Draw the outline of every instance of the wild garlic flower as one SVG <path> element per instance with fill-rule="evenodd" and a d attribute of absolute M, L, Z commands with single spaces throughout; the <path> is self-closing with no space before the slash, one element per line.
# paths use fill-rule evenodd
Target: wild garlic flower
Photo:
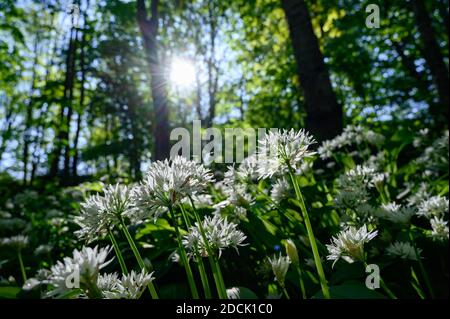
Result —
<path fill-rule="evenodd" d="M 332 238 L 330 245 L 326 245 L 330 255 L 326 256 L 328 260 L 333 260 L 333 266 L 341 258 L 350 263 L 357 261 L 364 261 L 365 259 L 364 244 L 369 242 L 371 240 L 379 233 L 375 230 L 369 232 L 366 225 L 364 225 L 358 229 L 355 227 L 350 227 L 340 232 L 337 236 Z"/>
<path fill-rule="evenodd" d="M 73 256 L 63 258 L 63 261 L 59 261 L 50 268 L 51 273 L 48 280 L 54 289 L 47 294 L 51 297 L 63 295 L 71 289 L 78 288 L 82 289 L 88 296 L 93 292 L 91 288 L 96 286 L 100 270 L 107 266 L 113 260 L 111 259 L 107 261 L 106 259 L 111 249 L 108 247 L 98 249 L 97 245 L 93 248 L 87 247 L 83 247 L 80 251 L 76 249 L 73 252 Z"/>
<path fill-rule="evenodd" d="M 202 226 L 207 241 L 210 247 L 214 252 L 218 252 L 219 257 L 220 257 L 222 250 L 229 247 L 234 247 L 238 252 L 238 246 L 244 246 L 243 242 L 246 238 L 243 232 L 237 229 L 237 225 L 224 219 L 217 215 L 210 217 L 206 216 L 202 222 Z M 182 242 L 186 249 L 193 253 L 197 248 L 202 256 L 208 256 L 207 246 L 201 234 L 198 223 L 195 223 L 195 226 L 190 227 L 189 234 L 185 235 Z"/>
<path fill-rule="evenodd" d="M 449 212 L 449 200 L 446 198 L 442 196 L 434 196 L 424 201 L 419 205 L 417 215 L 422 216 L 429 218 L 436 217 L 440 217 Z"/>
<path fill-rule="evenodd" d="M 417 248 L 418 254 L 418 256 L 413 246 L 408 242 L 396 242 L 392 244 L 386 249 L 386 250 L 389 255 L 394 256 L 401 257 L 399 258 L 404 259 L 416 261 L 420 258 L 421 249 Z"/>
<path fill-rule="evenodd" d="M 136 273 L 133 269 L 128 275 L 123 275 L 121 279 L 119 279 L 117 274 L 107 274 L 99 277 L 98 282 L 98 286 L 102 293 L 105 298 L 110 299 L 139 299 L 144 291 L 146 287 L 153 279 L 152 274 L 148 274 L 145 270 L 140 273 Z"/>
<path fill-rule="evenodd" d="M 327 141 L 323 141 L 321 145 L 318 149 L 318 153 L 321 159 L 325 160 L 331 158 L 333 155 L 333 153 L 338 146 L 335 140 L 325 140 Z"/>
<path fill-rule="evenodd" d="M 221 214 L 226 213 L 225 215 L 229 217 L 232 221 L 239 222 L 239 220 L 246 217 L 247 210 L 254 201 L 255 200 L 249 189 L 250 184 L 243 180 L 238 170 L 235 169 L 234 166 L 229 166 L 227 171 L 225 173 L 223 181 L 220 184 L 220 189 L 226 199 L 221 202 L 214 205 L 215 213 Z"/>
<path fill-rule="evenodd" d="M 212 195 L 208 194 L 195 194 L 191 196 L 192 200 L 193 201 L 196 208 L 203 208 L 213 206 L 213 199 Z M 191 202 L 189 198 L 185 198 L 181 201 L 183 204 L 187 204 L 190 205 Z"/>
<path fill-rule="evenodd" d="M 75 217 L 75 222 L 82 228 L 74 233 L 80 238 L 83 238 L 90 242 L 98 238 L 105 236 L 110 229 L 120 223 L 120 219 L 124 216 L 131 214 L 135 208 L 131 196 L 131 188 L 125 185 L 115 184 L 117 185 L 106 185 L 103 190 L 103 195 L 99 195 L 99 194 L 88 197 L 81 205 L 80 215 Z"/>
<path fill-rule="evenodd" d="M 332 157 L 333 153 L 340 148 L 354 144 L 361 144 L 365 142 L 374 145 L 379 146 L 384 143 L 384 136 L 373 131 L 366 129 L 361 126 L 348 125 L 344 129 L 342 133 L 331 140 L 325 141 L 321 145 L 318 150 L 320 157 L 325 160 Z M 360 155 L 359 153 L 355 153 L 355 155 Z"/>
<path fill-rule="evenodd" d="M 48 284 L 48 279 L 51 273 L 48 269 L 39 269 L 34 277 L 28 278 L 26 282 L 23 284 L 22 289 L 27 290 L 31 290 L 38 286 L 46 284 Z"/>
<path fill-rule="evenodd" d="M 140 211 L 137 216 L 156 219 L 170 207 L 177 205 L 186 197 L 201 193 L 214 179 L 212 174 L 204 166 L 188 160 L 182 156 L 178 156 L 172 160 L 159 161 L 155 162 L 151 165 L 142 182 L 134 190 L 133 197 Z"/>
<path fill-rule="evenodd" d="M 438 176 L 440 171 L 448 172 L 449 158 L 449 131 L 445 130 L 442 136 L 434 141 L 429 147 L 425 148 L 424 152 L 420 157 L 416 159 L 416 163 L 420 166 L 428 171 L 428 176 Z"/>
<path fill-rule="evenodd" d="M 341 209 L 345 209 L 349 208 L 352 209 L 368 202 L 370 195 L 368 191 L 371 185 L 371 180 L 374 173 L 374 170 L 367 167 L 357 166 L 357 167 L 342 175 L 338 178 L 337 183 L 338 192 L 334 200 L 337 207 Z"/>
<path fill-rule="evenodd" d="M 300 264 L 299 263 L 299 257 L 296 245 L 295 244 L 291 239 L 287 239 L 285 242 L 286 252 L 288 256 L 294 265 Z"/>
<path fill-rule="evenodd" d="M 258 162 L 256 154 L 252 154 L 243 160 L 239 166 L 237 170 L 237 174 L 240 180 L 244 182 L 251 182 L 249 183 L 256 181 L 258 178 L 258 174 L 257 170 L 258 166 Z"/>
<path fill-rule="evenodd" d="M 445 241 L 449 239 L 449 231 L 448 222 L 443 220 L 444 219 L 435 216 L 430 219 L 430 223 L 432 228 L 431 237 L 436 240 L 441 241 Z"/>
<path fill-rule="evenodd" d="M 29 240 L 28 236 L 21 235 L 18 235 L 7 238 L 0 239 L 0 246 L 5 246 L 10 247 L 16 250 L 21 250 L 28 246 Z"/>
<path fill-rule="evenodd" d="M 416 214 L 416 210 L 412 207 L 408 206 L 407 207 L 399 205 L 393 202 L 386 204 L 382 204 L 381 210 L 382 214 L 382 217 L 394 223 L 399 224 L 409 224 L 412 217 Z"/>
<path fill-rule="evenodd" d="M 47 244 L 41 244 L 34 250 L 34 254 L 37 255 L 42 255 L 49 254 L 52 250 L 54 248 L 53 245 Z"/>
<path fill-rule="evenodd" d="M 422 202 L 426 200 L 432 196 L 428 191 L 428 185 L 425 183 L 421 183 L 418 189 L 411 194 L 407 199 L 408 205 L 412 206 L 416 205 L 417 206 L 421 204 Z M 405 192 L 409 190 L 410 192 L 412 187 L 413 186 L 409 186 Z"/>
<path fill-rule="evenodd" d="M 234 287 L 226 290 L 227 295 L 227 299 L 240 299 L 240 289 L 238 287 Z"/>
<path fill-rule="evenodd" d="M 306 158 L 312 157 L 316 152 L 310 150 L 310 146 L 316 142 L 311 135 L 304 130 L 296 131 L 292 129 L 288 131 L 286 130 L 269 131 L 262 140 L 259 141 L 259 159 L 258 172 L 260 178 L 266 178 L 271 177 L 276 174 L 283 175 L 291 168 L 295 171 L 301 168 L 301 166 Z"/>
<path fill-rule="evenodd" d="M 276 203 L 279 203 L 284 199 L 289 197 L 291 192 L 291 187 L 287 180 L 283 177 L 276 180 L 272 187 L 270 195 L 271 199 Z"/>
<path fill-rule="evenodd" d="M 273 256 L 272 258 L 268 258 L 269 263 L 275 276 L 276 281 L 279 282 L 281 286 L 284 286 L 285 277 L 287 273 L 289 266 L 291 262 L 290 258 L 287 256 L 282 256 L 280 252 L 279 256 Z"/>

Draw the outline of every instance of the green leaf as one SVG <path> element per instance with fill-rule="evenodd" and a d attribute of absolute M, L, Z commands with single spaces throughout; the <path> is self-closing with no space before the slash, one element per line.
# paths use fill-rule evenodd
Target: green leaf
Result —
<path fill-rule="evenodd" d="M 20 291 L 21 290 L 19 287 L 7 286 L 5 287 L 0 287 L 0 299 L 12 299 L 16 298 L 16 296 Z"/>

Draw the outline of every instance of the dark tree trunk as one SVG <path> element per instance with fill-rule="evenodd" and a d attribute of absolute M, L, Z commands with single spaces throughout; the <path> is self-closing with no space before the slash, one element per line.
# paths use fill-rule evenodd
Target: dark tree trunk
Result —
<path fill-rule="evenodd" d="M 68 109 L 66 119 L 65 121 L 67 126 L 64 132 L 63 138 L 64 142 L 64 163 L 63 176 L 67 178 L 70 176 L 70 163 L 71 155 L 70 134 L 73 111 L 74 86 L 76 75 L 76 59 L 78 39 L 78 29 L 76 29 L 73 46 L 73 51 L 71 65 L 71 76 L 69 85 L 69 89 L 67 101 L 67 107 Z"/>
<path fill-rule="evenodd" d="M 67 51 L 66 64 L 66 70 L 64 83 L 63 98 L 59 116 L 60 123 L 56 123 L 56 134 L 54 150 L 51 154 L 49 176 L 51 178 L 56 176 L 58 172 L 60 159 L 64 144 L 70 142 L 67 140 L 68 134 L 68 126 L 71 123 L 67 123 L 67 114 L 66 116 L 67 105 L 71 103 L 70 97 L 73 91 L 73 86 L 75 71 L 73 68 L 75 55 L 75 44 L 76 30 L 72 26 L 69 38 L 69 46 Z"/>
<path fill-rule="evenodd" d="M 158 0 L 151 0 L 151 17 L 148 19 L 147 11 L 144 0 L 137 0 L 137 20 L 142 35 L 149 66 L 151 78 L 151 89 L 155 115 L 155 122 L 153 126 L 153 133 L 155 140 L 155 150 L 154 159 L 159 160 L 167 158 L 170 152 L 169 137 L 169 124 L 168 120 L 169 114 L 167 94 L 166 84 L 164 70 L 159 58 L 157 37 L 158 33 Z"/>
<path fill-rule="evenodd" d="M 319 141 L 333 138 L 341 132 L 343 117 L 342 107 L 337 101 L 336 95 L 333 91 L 328 71 L 324 62 L 324 59 L 319 47 L 318 40 L 313 30 L 307 6 L 304 0 L 282 0 L 282 6 L 286 15 L 289 28 L 301 86 L 304 92 L 307 116 L 306 121 L 306 127 Z"/>
<path fill-rule="evenodd" d="M 211 127 L 216 113 L 216 98 L 218 86 L 218 78 L 219 78 L 216 58 L 215 58 L 217 30 L 216 12 L 214 0 L 208 0 L 208 9 L 209 35 L 209 56 L 207 60 L 208 68 L 208 87 L 209 109 L 207 120 L 206 127 Z"/>
<path fill-rule="evenodd" d="M 89 6 L 90 1 L 87 1 L 86 8 L 83 14 L 84 27 L 80 47 L 80 68 L 81 74 L 80 87 L 79 108 L 74 139 L 74 151 L 72 160 L 71 173 L 74 179 L 78 176 L 77 170 L 79 155 L 78 145 L 79 141 L 79 137 L 81 129 L 81 122 L 83 114 L 84 108 L 85 90 L 84 86 L 86 81 L 86 65 L 85 61 L 86 47 L 87 15 L 86 11 Z"/>
<path fill-rule="evenodd" d="M 427 9 L 423 0 L 412 0 L 416 22 L 424 47 L 424 57 L 430 70 L 435 85 L 437 90 L 439 101 L 438 105 L 432 105 L 430 111 L 437 121 L 438 122 L 444 122 L 448 119 L 449 99 L 449 76 L 447 67 L 444 61 L 444 58 L 436 38 L 431 19 L 427 11 Z"/>
<path fill-rule="evenodd" d="M 23 163 L 24 167 L 23 172 L 24 174 L 23 179 L 23 183 L 25 186 L 27 182 L 28 172 L 28 165 L 29 151 L 31 140 L 31 128 L 33 120 L 33 99 L 34 91 L 36 87 L 36 76 L 37 78 L 36 72 L 38 60 L 39 52 L 38 53 L 39 34 L 36 34 L 34 46 L 34 51 L 35 55 L 32 67 L 32 73 L 30 89 L 28 102 L 26 105 L 26 109 L 24 138 L 23 159 Z"/>

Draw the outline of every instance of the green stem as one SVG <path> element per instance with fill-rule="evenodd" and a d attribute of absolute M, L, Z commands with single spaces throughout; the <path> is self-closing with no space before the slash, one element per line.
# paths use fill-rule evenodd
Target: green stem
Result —
<path fill-rule="evenodd" d="M 186 273 L 191 292 L 194 299 L 199 299 L 199 297 L 197 289 L 193 275 L 192 270 L 189 263 L 184 246 L 183 246 L 181 237 L 178 225 L 178 223 L 173 212 L 173 208 L 169 206 L 169 210 L 170 216 L 173 222 L 176 234 L 179 249 L 180 257 L 185 268 Z"/>
<path fill-rule="evenodd" d="M 87 291 L 87 295 L 89 299 L 102 299 L 103 296 L 102 293 L 95 283 L 92 283 L 88 281 L 85 285 L 86 291 Z"/>
<path fill-rule="evenodd" d="M 189 197 L 196 221 L 198 225 L 200 233 L 204 242 L 207 251 L 208 257 L 213 273 L 213 277 L 215 281 L 216 287 L 219 297 L 223 299 L 227 299 L 226 287 L 223 278 L 219 263 L 206 237 L 205 230 L 204 232 L 202 221 L 201 223 L 200 217 L 195 207 L 195 205 L 191 197 Z"/>
<path fill-rule="evenodd" d="M 383 184 L 381 185 L 377 185 L 376 188 L 378 191 L 381 197 L 382 203 L 386 204 L 389 203 L 389 200 L 386 194 L 385 193 L 384 186 Z"/>
<path fill-rule="evenodd" d="M 329 290 L 323 269 L 321 261 L 313 231 L 309 218 L 305 203 L 299 186 L 296 178 L 292 171 L 291 167 L 289 173 L 297 198 L 300 203 L 300 205 L 304 220 L 308 235 L 309 241 L 310 242 L 313 255 L 321 286 L 322 291 L 324 298 L 329 299 L 330 297 Z"/>
<path fill-rule="evenodd" d="M 300 287 L 301 289 L 302 299 L 307 299 L 306 292 L 303 279 L 303 275 L 299 264 L 297 263 L 296 267 L 299 278 Z"/>
<path fill-rule="evenodd" d="M 380 277 L 380 285 L 382 289 L 383 287 L 383 289 L 391 299 L 398 299 L 395 295 L 388 287 L 385 283 L 381 276 Z"/>
<path fill-rule="evenodd" d="M 108 230 L 109 236 L 110 239 L 113 245 L 114 250 L 118 259 L 121 269 L 122 273 L 126 275 L 128 275 L 128 271 L 124 260 L 122 255 L 118 244 L 111 230 Z"/>
<path fill-rule="evenodd" d="M 145 264 L 136 246 L 136 245 L 123 220 L 121 220 L 121 225 L 124 233 L 130 246 L 137 261 L 139 266 L 142 270 L 146 270 Z M 153 299 L 159 299 L 158 295 L 154 286 L 152 282 L 148 283 L 148 288 Z"/>
<path fill-rule="evenodd" d="M 209 284 L 208 279 L 203 261 L 203 260 L 199 252 L 197 247 L 194 247 L 194 250 L 198 268 L 202 283 L 202 284 L 206 299 L 211 299 L 212 296 Z M 191 224 L 188 218 L 187 214 L 182 205 L 180 205 L 180 208 L 187 228 L 191 227 Z"/>
<path fill-rule="evenodd" d="M 280 285 L 282 288 L 284 294 L 289 301 L 290 297 L 286 289 L 284 284 L 280 284 Z"/>
<path fill-rule="evenodd" d="M 24 284 L 26 282 L 27 278 L 26 274 L 25 269 L 22 258 L 21 250 L 19 248 L 18 253 L 18 258 L 21 271 L 22 279 Z"/>
<path fill-rule="evenodd" d="M 431 297 L 434 299 L 435 297 L 434 291 L 431 284 L 428 274 L 424 266 L 420 257 L 419 252 L 415 243 L 414 238 L 410 229 L 409 234 L 410 240 L 415 252 L 419 266 L 421 272 Z"/>

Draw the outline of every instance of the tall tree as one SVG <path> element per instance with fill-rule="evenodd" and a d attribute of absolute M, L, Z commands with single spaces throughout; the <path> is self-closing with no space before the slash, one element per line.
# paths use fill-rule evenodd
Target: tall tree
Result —
<path fill-rule="evenodd" d="M 413 0 L 412 3 L 418 30 L 421 36 L 424 48 L 424 56 L 433 78 L 437 91 L 439 99 L 439 105 L 432 105 L 431 112 L 439 122 L 448 118 L 449 106 L 449 96 L 450 92 L 449 85 L 449 75 L 447 67 L 433 28 L 431 19 L 429 15 L 424 0 Z"/>
<path fill-rule="evenodd" d="M 150 11 L 151 16 L 149 17 L 145 3 L 145 0 L 137 0 L 137 21 L 142 35 L 150 71 L 151 90 L 155 116 L 155 122 L 153 126 L 153 133 L 155 140 L 155 150 L 154 159 L 160 160 L 168 157 L 170 151 L 169 138 L 169 124 L 168 120 L 169 114 L 167 92 L 164 70 L 158 52 L 158 48 L 159 14 L 158 8 L 159 4 L 159 0 L 151 0 Z"/>
<path fill-rule="evenodd" d="M 320 50 L 318 40 L 314 32 L 307 6 L 304 0 L 282 0 L 282 5 L 288 22 L 294 54 L 297 64 L 297 70 L 301 86 L 304 92 L 307 116 L 306 121 L 306 126 L 316 137 L 319 140 L 329 139 L 337 135 L 341 131 L 342 127 L 343 116 L 342 107 L 338 102 L 332 87 L 329 74 L 324 61 L 324 58 Z"/>

